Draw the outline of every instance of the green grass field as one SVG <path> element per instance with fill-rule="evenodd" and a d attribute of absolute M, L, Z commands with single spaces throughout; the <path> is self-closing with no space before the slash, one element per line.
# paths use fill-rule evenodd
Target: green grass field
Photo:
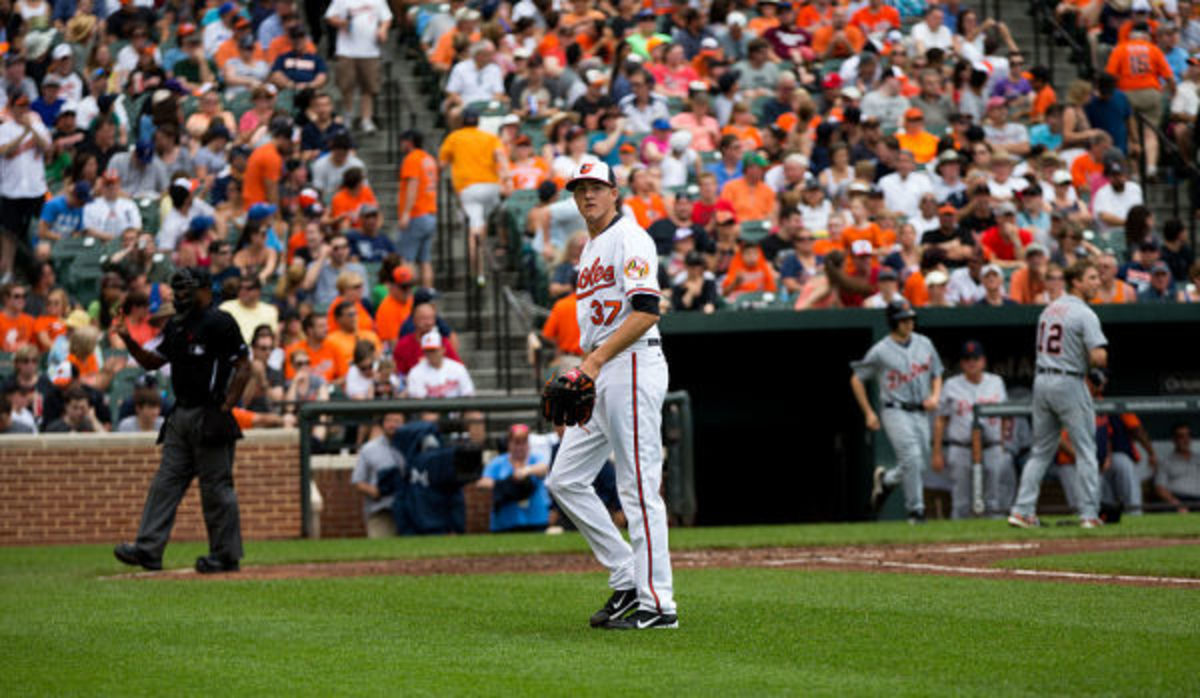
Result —
<path fill-rule="evenodd" d="M 631 634 L 590 630 L 585 619 L 605 598 L 604 573 L 403 577 L 397 576 L 276 581 L 153 581 L 105 578 L 128 570 L 112 559 L 109 545 L 0 549 L 0 694 L 7 695 L 439 695 L 930 695 L 1195 695 L 1200 676 L 1200 590 L 794 569 L 684 569 L 675 574 L 682 629 Z M 674 530 L 675 549 L 777 545 L 824 545 L 1011 540 L 1080 536 L 1078 528 L 1012 532 L 997 522 L 971 521 L 912 528 L 900 523 Z M 586 549 L 579 536 L 510 535 L 388 540 L 281 541 L 248 544 L 246 564 L 458 555 L 576 552 Z M 1019 567 L 1200 577 L 1200 545 L 1019 560 Z M 1131 519 L 1097 533 L 1103 536 L 1200 537 L 1200 518 L 1170 515 Z M 167 567 L 186 567 L 204 548 L 194 543 L 169 547 Z"/>

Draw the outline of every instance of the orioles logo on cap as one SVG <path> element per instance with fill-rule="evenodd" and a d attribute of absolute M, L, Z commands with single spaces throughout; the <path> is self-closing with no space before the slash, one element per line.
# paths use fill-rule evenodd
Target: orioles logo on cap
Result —
<path fill-rule="evenodd" d="M 580 168 L 580 174 L 586 174 L 590 172 L 593 167 L 593 163 L 584 163 Z"/>

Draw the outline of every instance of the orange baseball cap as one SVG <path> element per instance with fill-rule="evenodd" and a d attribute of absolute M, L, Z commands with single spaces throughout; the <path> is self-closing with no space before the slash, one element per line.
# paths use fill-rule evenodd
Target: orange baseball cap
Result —
<path fill-rule="evenodd" d="M 924 113 L 919 108 L 911 107 L 904 112 L 904 120 L 924 120 Z"/>
<path fill-rule="evenodd" d="M 400 285 L 412 283 L 414 277 L 411 268 L 406 265 L 400 265 L 395 268 L 392 273 L 393 282 Z"/>

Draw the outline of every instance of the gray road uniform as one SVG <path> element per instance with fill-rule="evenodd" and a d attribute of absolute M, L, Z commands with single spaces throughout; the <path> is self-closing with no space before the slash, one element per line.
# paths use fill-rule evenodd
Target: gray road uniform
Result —
<path fill-rule="evenodd" d="M 1096 457 L 1094 404 L 1084 379 L 1089 367 L 1089 351 L 1107 345 L 1098 317 L 1084 301 L 1073 295 L 1064 295 L 1049 305 L 1040 315 L 1037 328 L 1037 374 L 1034 382 L 1032 408 L 1033 440 L 1032 452 L 1023 472 L 1013 513 L 1028 517 L 1034 516 L 1043 476 L 1057 453 L 1061 430 L 1066 430 L 1077 455 L 1077 474 L 1074 498 L 1081 519 L 1097 518 L 1100 498 L 1099 472 Z"/>
<path fill-rule="evenodd" d="M 850 365 L 861 382 L 878 377 L 879 393 L 879 419 L 896 455 L 897 466 L 885 472 L 884 483 L 889 486 L 903 485 L 906 510 L 911 513 L 924 511 L 922 472 L 929 465 L 931 452 L 931 431 L 929 417 L 920 404 L 930 396 L 932 378 L 943 374 L 943 364 L 931 341 L 924 335 L 914 333 L 906 344 L 899 343 L 889 335 L 871 347 L 862 360 Z"/>
<path fill-rule="evenodd" d="M 1007 401 L 1007 393 L 1003 378 L 985 371 L 979 383 L 973 383 L 961 374 L 946 380 L 943 386 L 938 414 L 947 418 L 943 439 L 943 454 L 947 471 L 952 483 L 952 518 L 964 518 L 970 515 L 973 501 L 972 482 L 972 433 L 974 422 L 973 409 L 976 404 L 993 404 Z M 1002 419 L 994 417 L 980 420 L 982 443 L 982 463 L 984 471 L 983 498 L 987 513 L 1005 513 L 1011 504 L 1015 490 L 1015 477 L 1010 457 L 1004 447 Z"/>

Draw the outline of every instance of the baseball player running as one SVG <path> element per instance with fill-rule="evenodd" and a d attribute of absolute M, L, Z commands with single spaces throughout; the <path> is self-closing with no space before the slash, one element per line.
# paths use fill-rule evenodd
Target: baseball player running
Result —
<path fill-rule="evenodd" d="M 668 383 L 668 371 L 657 326 L 660 293 L 657 281 L 657 256 L 653 240 L 636 222 L 617 211 L 619 192 L 610 166 L 591 156 L 583 158 L 566 185 L 587 225 L 590 238 L 581 255 L 576 290 L 577 314 L 585 356 L 582 364 L 548 383 L 543 393 L 543 414 L 553 422 L 568 425 L 546 484 L 561 509 L 575 522 L 601 564 L 608 568 L 612 594 L 605 606 L 591 617 L 591 626 L 622 629 L 677 628 L 665 506 L 659 494 L 663 460 L 660 437 L 661 410 Z M 615 456 L 617 491 L 627 519 L 630 543 L 625 542 L 592 485 L 610 452 Z"/>
<path fill-rule="evenodd" d="M 1069 293 L 1052 302 L 1039 316 L 1036 345 L 1036 375 L 1033 387 L 1033 443 L 1031 455 L 1022 473 L 1017 499 L 1008 518 L 1009 525 L 1022 528 L 1040 526 L 1035 510 L 1043 477 L 1057 451 L 1060 431 L 1065 429 L 1076 453 L 1077 480 L 1075 500 L 1078 506 L 1081 528 L 1095 528 L 1103 525 L 1098 516 L 1100 486 L 1095 443 L 1095 421 L 1093 400 L 1084 381 L 1085 377 L 1099 388 L 1106 382 L 1107 342 L 1096 314 L 1087 303 L 1097 292 L 1100 282 L 1097 270 L 1091 262 L 1082 259 L 1067 269 L 1064 274 Z"/>
<path fill-rule="evenodd" d="M 943 365 L 931 341 L 925 336 L 914 332 L 916 313 L 903 300 L 897 299 L 884 308 L 891 333 L 872 347 L 861 361 L 852 363 L 851 389 L 865 417 L 867 429 L 875 431 L 882 425 L 896 454 L 897 466 L 891 469 L 878 467 L 874 470 L 871 506 L 877 513 L 891 491 L 898 483 L 903 486 L 909 523 L 918 524 L 925 521 L 922 472 L 930 460 L 930 421 L 927 413 L 936 409 L 940 401 Z M 879 394 L 882 416 L 876 415 L 868 399 L 864 381 L 879 378 Z"/>
<path fill-rule="evenodd" d="M 1005 383 L 1000 376 L 986 371 L 986 359 L 982 345 L 974 340 L 964 343 L 960 360 L 961 373 L 945 380 L 938 416 L 934 424 L 931 468 L 938 472 L 947 470 L 952 482 L 952 518 L 967 518 L 973 510 L 979 515 L 989 511 L 1001 517 L 1011 504 L 1015 485 L 1010 457 L 1004 449 L 1002 419 L 994 417 L 981 419 L 977 429 L 974 420 L 974 408 L 977 404 L 1000 403 L 1007 400 Z"/>

